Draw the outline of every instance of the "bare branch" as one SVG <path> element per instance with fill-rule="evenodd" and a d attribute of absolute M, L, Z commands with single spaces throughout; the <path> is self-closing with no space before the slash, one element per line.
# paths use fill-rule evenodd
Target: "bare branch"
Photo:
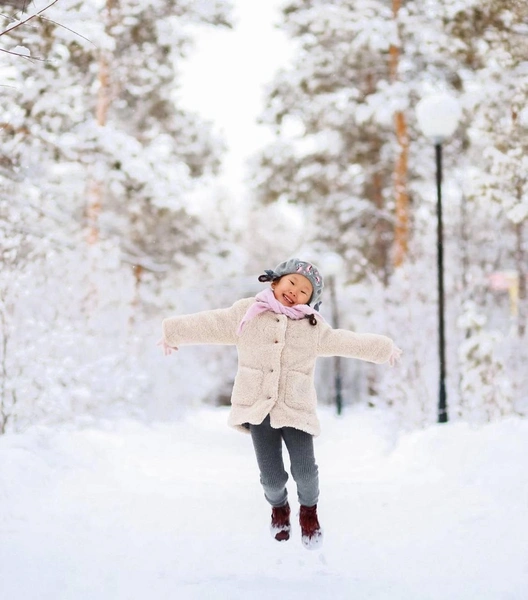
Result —
<path fill-rule="evenodd" d="M 0 52 L 4 52 L 4 53 L 19 57 L 31 61 L 41 61 L 45 63 L 46 59 L 29 56 L 25 54 L 20 53 L 13 51 L 8 50 L 4 48 L 0 48 Z"/>
<path fill-rule="evenodd" d="M 25 19 L 21 21 L 16 21 L 14 25 L 5 30 L 0 32 L 0 37 L 26 24 L 36 18 L 47 21 L 72 33 L 78 36 L 86 41 L 96 47 L 96 45 L 89 39 L 75 31 L 43 15 L 43 13 L 59 1 L 57 0 L 53 0 L 52 2 L 39 11 L 29 16 Z M 19 54 L 15 52 L 0 48 L 0 51 L 31 60 L 45 61 L 46 59 L 30 57 Z M 9 4 L 13 6 L 17 4 L 24 4 L 25 7 L 29 4 L 29 0 L 12 0 L 13 3 L 5 2 L 4 0 L 0 0 L 0 4 Z"/>
<path fill-rule="evenodd" d="M 10 6 L 14 7 L 14 8 L 22 11 L 25 12 L 27 8 L 30 3 L 30 0 L 0 0 L 0 5 L 6 6 Z"/>
<path fill-rule="evenodd" d="M 87 38 L 75 31 L 55 21 L 44 16 L 40 16 L 39 19 L 47 21 L 72 33 L 80 37 L 91 44 L 95 47 L 98 47 L 91 40 Z"/>
<path fill-rule="evenodd" d="M 58 2 L 60 0 L 53 0 L 52 2 L 43 8 L 39 11 L 30 15 L 23 20 L 18 21 L 12 26 L 5 30 L 0 33 L 0 37 L 18 28 L 27 23 L 33 19 L 39 17 L 46 11 Z"/>

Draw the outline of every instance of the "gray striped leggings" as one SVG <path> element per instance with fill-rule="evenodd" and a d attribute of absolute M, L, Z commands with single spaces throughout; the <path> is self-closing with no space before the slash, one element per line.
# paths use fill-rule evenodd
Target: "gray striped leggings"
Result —
<path fill-rule="evenodd" d="M 287 500 L 287 491 L 286 484 L 289 476 L 285 470 L 282 454 L 282 441 L 284 440 L 290 457 L 291 473 L 296 483 L 299 503 L 306 506 L 312 506 L 318 503 L 319 489 L 318 467 L 315 461 L 313 441 L 313 436 L 305 432 L 289 427 L 275 429 L 271 427 L 269 414 L 260 425 L 250 424 L 250 431 L 260 472 L 260 481 L 263 487 L 265 497 L 271 506 L 276 507 L 283 506 Z"/>

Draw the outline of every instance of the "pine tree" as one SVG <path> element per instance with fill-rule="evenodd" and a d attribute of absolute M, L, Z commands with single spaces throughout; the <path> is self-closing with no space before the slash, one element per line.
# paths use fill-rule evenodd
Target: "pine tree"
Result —
<path fill-rule="evenodd" d="M 391 12 L 383 2 L 352 2 L 344 0 L 336 3 L 291 1 L 284 9 L 285 29 L 299 47 L 294 64 L 280 74 L 270 87 L 268 105 L 262 120 L 276 126 L 281 133 L 274 145 L 264 151 L 256 181 L 259 198 L 265 203 L 281 199 L 305 206 L 307 220 L 314 224 L 316 238 L 345 257 L 355 272 L 355 277 L 363 277 L 367 263 L 384 279 L 389 273 L 392 220 L 388 207 L 387 191 L 390 187 L 394 164 L 386 157 L 386 142 L 392 127 L 391 114 L 384 121 L 377 113 L 377 91 L 390 78 L 388 55 L 390 43 L 395 38 Z"/>
<path fill-rule="evenodd" d="M 62 0 L 43 18 L 34 19 L 32 28 L 13 31 L 1 39 L 6 47 L 20 51 L 7 57 L 0 71 L 6 84 L 6 100 L 0 108 L 0 121 L 3 125 L 3 168 L 0 184 L 10 197 L 0 204 L 0 224 L 10 258 L 0 288 L 5 305 L 2 314 L 3 353 L 0 361 L 12 387 L 2 389 L 2 408 L 12 428 L 39 418 L 57 418 L 104 409 L 110 405 L 135 407 L 148 383 L 146 370 L 138 368 L 145 345 L 134 345 L 129 327 L 147 326 L 148 305 L 160 304 L 156 293 L 169 275 L 173 283 L 192 259 L 211 250 L 215 240 L 197 211 L 189 211 L 187 205 L 198 186 L 210 183 L 218 168 L 223 146 L 212 134 L 211 127 L 177 106 L 178 64 L 192 47 L 192 27 L 199 23 L 229 27 L 227 3 L 215 0 L 202 3 L 128 0 L 91 3 Z M 86 305 L 87 293 L 97 289 L 97 305 Z"/>
<path fill-rule="evenodd" d="M 298 47 L 294 63 L 272 83 L 263 120 L 276 128 L 276 142 L 262 153 L 259 170 L 255 175 L 256 192 L 261 202 L 287 201 L 305 207 L 308 241 L 337 252 L 346 260 L 349 282 L 378 279 L 385 285 L 385 320 L 397 322 L 401 303 L 406 303 L 424 332 L 412 350 L 419 359 L 436 361 L 430 350 L 436 327 L 436 288 L 434 156 L 432 143 L 419 133 L 413 107 L 426 93 L 447 90 L 461 99 L 465 116 L 455 137 L 444 144 L 444 222 L 449 374 L 451 391 L 456 391 L 459 378 L 457 347 L 468 338 L 454 326 L 464 300 L 470 296 L 495 319 L 498 315 L 484 277 L 507 256 L 519 273 L 519 333 L 526 320 L 525 244 L 526 190 L 525 71 L 527 9 L 525 3 L 499 0 L 475 1 L 382 2 L 344 0 L 331 4 L 315 0 L 297 0 L 284 7 L 284 27 Z M 418 369 L 408 369 L 408 387 L 417 388 L 425 381 Z M 363 326 L 374 329 L 381 320 L 366 306 Z M 434 383 L 435 373 L 427 374 L 427 379 Z M 424 405 L 421 415 L 433 413 Z M 393 270 L 392 258 L 401 269 Z M 390 396 L 391 386 L 382 386 Z M 497 226 L 503 237 L 497 240 Z"/>
<path fill-rule="evenodd" d="M 468 190 L 468 200 L 473 208 L 488 219 L 495 240 L 499 227 L 504 233 L 500 263 L 497 256 L 492 265 L 495 270 L 516 270 L 519 290 L 519 309 L 517 317 L 517 334 L 522 337 L 526 330 L 528 316 L 526 272 L 527 254 L 528 191 L 527 156 L 528 113 L 525 108 L 528 101 L 528 74 L 525 67 L 528 48 L 525 27 L 528 17 L 528 7 L 526 3 L 501 0 L 489 0 L 457 13 L 450 32 L 462 42 L 461 51 L 471 69 L 464 72 L 464 86 L 474 90 L 468 99 L 471 116 L 470 130 L 471 154 L 474 159 L 474 168 Z M 476 25 L 470 30 L 467 25 L 468 20 Z"/>

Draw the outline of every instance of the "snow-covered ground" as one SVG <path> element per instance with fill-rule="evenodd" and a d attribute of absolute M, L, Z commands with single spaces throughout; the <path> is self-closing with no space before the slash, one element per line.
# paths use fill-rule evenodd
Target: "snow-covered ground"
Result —
<path fill-rule="evenodd" d="M 463 424 L 448 424 L 400 436 L 383 415 L 352 410 L 339 420 L 329 409 L 321 412 L 323 433 L 315 442 L 321 477 L 320 519 L 325 530 L 324 548 L 310 552 L 302 547 L 297 525 L 289 542 L 278 544 L 268 534 L 269 509 L 262 496 L 250 438 L 226 427 L 226 409 L 205 409 L 189 414 L 182 422 L 146 425 L 128 421 L 77 430 L 36 428 L 21 434 L 0 437 L 0 597 L 4 600 L 201 600 L 338 599 L 413 600 L 525 600 L 528 596 L 528 421 L 514 418 L 476 428 Z M 290 499 L 296 507 L 294 487 L 290 484 Z"/>

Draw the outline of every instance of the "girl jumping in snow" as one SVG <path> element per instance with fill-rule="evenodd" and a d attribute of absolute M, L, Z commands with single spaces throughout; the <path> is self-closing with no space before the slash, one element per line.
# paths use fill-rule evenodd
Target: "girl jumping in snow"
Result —
<path fill-rule="evenodd" d="M 272 535 L 278 541 L 289 540 L 291 526 L 286 484 L 288 477 L 282 457 L 282 444 L 284 440 L 291 462 L 291 473 L 296 484 L 300 509 L 299 518 L 303 544 L 307 549 L 322 545 L 322 530 L 318 521 L 317 506 L 319 495 L 318 469 L 314 454 L 313 437 L 320 434 L 320 426 L 316 411 L 317 400 L 314 384 L 315 361 L 318 356 L 344 356 L 380 364 L 389 361 L 393 366 L 402 352 L 390 338 L 375 334 L 360 334 L 330 327 L 318 312 L 323 292 L 323 279 L 318 269 L 311 263 L 293 258 L 279 264 L 274 270 L 267 270 L 258 278 L 262 282 L 271 282 L 271 286 L 254 297 L 238 300 L 230 308 L 207 311 L 165 319 L 162 324 L 163 337 L 161 342 L 166 355 L 183 344 L 220 344 L 237 345 L 238 367 L 231 398 L 232 405 L 228 420 L 228 424 L 251 435 L 260 472 L 260 479 L 266 499 L 272 507 L 271 524 Z"/>

